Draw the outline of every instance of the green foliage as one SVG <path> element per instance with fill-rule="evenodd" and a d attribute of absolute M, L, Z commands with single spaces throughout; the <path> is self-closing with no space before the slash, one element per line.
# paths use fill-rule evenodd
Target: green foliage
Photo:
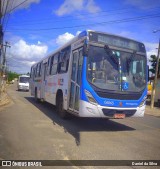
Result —
<path fill-rule="evenodd" d="M 29 71 L 26 75 L 30 76 L 30 75 Z"/>
<path fill-rule="evenodd" d="M 155 74 L 156 65 L 157 61 L 157 57 L 155 55 L 151 55 L 150 58 L 152 58 L 148 61 L 152 63 L 151 64 L 152 68 L 149 69 L 150 72 L 154 74 Z M 158 70 L 160 70 L 160 59 L 159 62 Z"/>
<path fill-rule="evenodd" d="M 9 71 L 7 74 L 8 78 L 8 80 L 9 82 L 13 80 L 15 79 L 13 78 L 18 78 L 19 76 L 20 75 L 14 72 Z"/>

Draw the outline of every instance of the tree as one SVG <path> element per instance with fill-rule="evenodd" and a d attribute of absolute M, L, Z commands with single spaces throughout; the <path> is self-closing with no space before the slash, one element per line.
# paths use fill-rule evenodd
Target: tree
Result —
<path fill-rule="evenodd" d="M 30 73 L 28 71 L 27 75 L 30 76 Z"/>
<path fill-rule="evenodd" d="M 11 81 L 15 79 L 13 78 L 18 78 L 19 76 L 20 75 L 14 72 L 9 71 L 7 74 L 8 78 L 8 81 Z"/>
<path fill-rule="evenodd" d="M 157 56 L 155 55 L 151 55 L 150 58 L 152 58 L 148 61 L 151 62 L 151 66 L 153 67 L 148 70 L 153 74 L 155 74 L 156 65 L 157 61 Z M 160 62 L 159 60 L 158 72 L 160 72 Z"/>

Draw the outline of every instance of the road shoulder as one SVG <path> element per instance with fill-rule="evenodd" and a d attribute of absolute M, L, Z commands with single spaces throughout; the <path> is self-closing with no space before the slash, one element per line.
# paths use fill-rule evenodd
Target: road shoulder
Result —
<path fill-rule="evenodd" d="M 4 91 L 1 95 L 0 102 L 0 109 L 10 105 L 12 102 L 12 100 L 6 91 L 4 94 Z"/>
<path fill-rule="evenodd" d="M 150 106 L 146 105 L 145 115 L 146 114 L 158 117 L 160 117 L 160 108 L 156 107 L 155 107 L 152 109 L 151 110 Z"/>

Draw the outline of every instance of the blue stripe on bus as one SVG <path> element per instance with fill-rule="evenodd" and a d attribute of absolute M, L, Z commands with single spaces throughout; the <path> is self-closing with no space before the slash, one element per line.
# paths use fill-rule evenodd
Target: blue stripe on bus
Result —
<path fill-rule="evenodd" d="M 78 39 L 79 38 L 86 36 L 87 36 L 88 32 L 87 31 L 83 31 L 78 35 Z"/>

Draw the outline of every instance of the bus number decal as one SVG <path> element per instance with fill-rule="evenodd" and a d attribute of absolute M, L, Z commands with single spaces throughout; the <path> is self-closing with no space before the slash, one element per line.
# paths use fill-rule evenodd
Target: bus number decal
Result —
<path fill-rule="evenodd" d="M 63 86 L 64 81 L 63 77 L 62 79 L 58 79 L 58 85 Z"/>

